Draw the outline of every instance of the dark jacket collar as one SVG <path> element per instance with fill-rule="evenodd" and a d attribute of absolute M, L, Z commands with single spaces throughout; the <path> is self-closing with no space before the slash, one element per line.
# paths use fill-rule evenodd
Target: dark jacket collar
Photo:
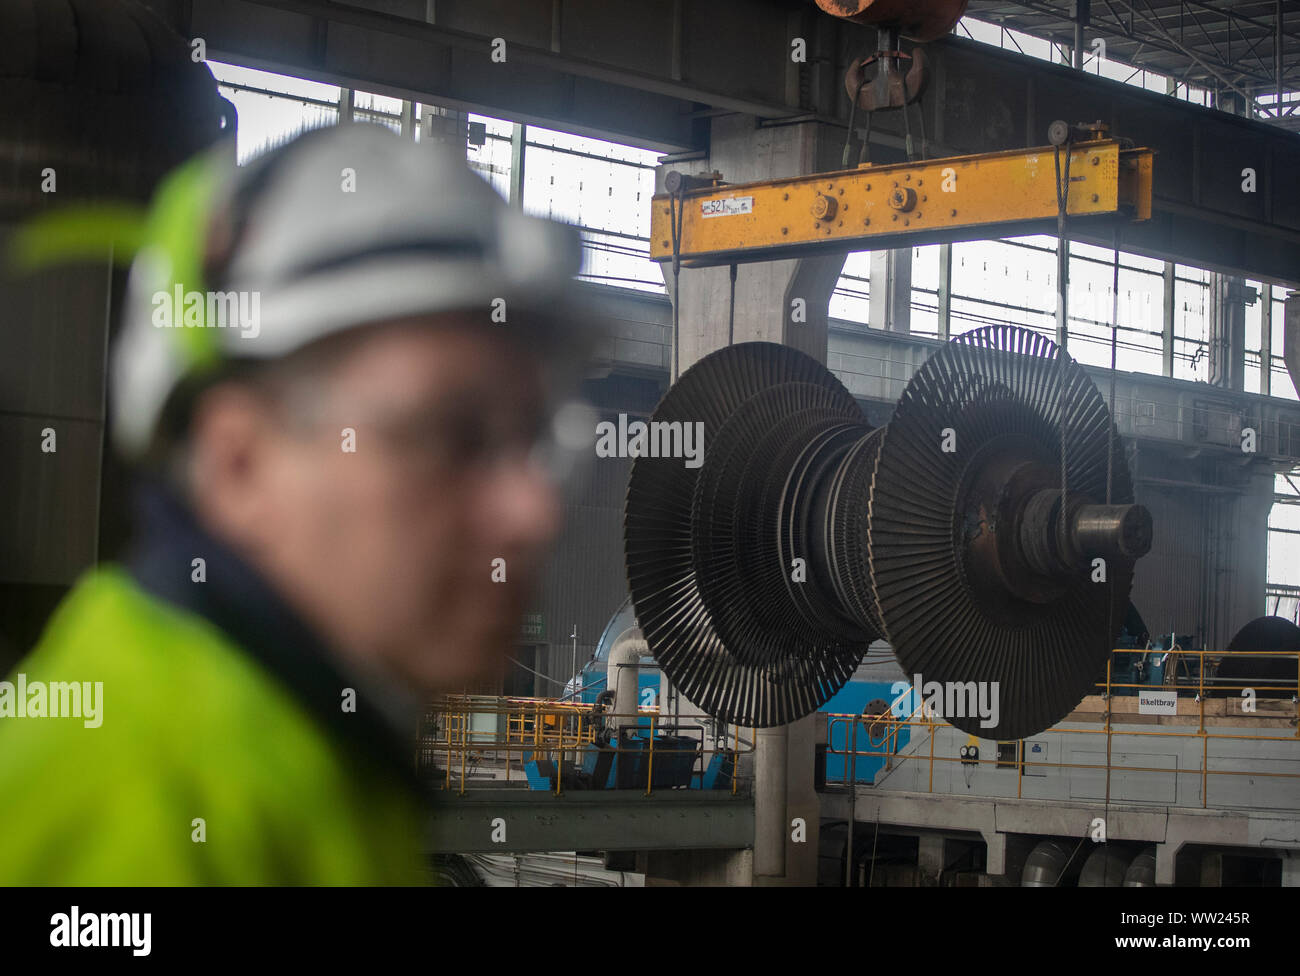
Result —
<path fill-rule="evenodd" d="M 398 729 L 390 696 L 380 693 L 379 686 L 340 664 L 338 657 L 250 565 L 203 529 L 174 494 L 152 481 L 138 486 L 136 544 L 128 559 L 128 569 L 144 590 L 168 603 L 201 616 L 225 632 L 237 646 L 281 681 L 338 743 L 346 745 L 390 779 L 416 792 L 421 792 L 414 770 L 415 714 L 409 728 Z M 199 556 L 206 561 L 206 583 L 192 582 L 192 561 Z M 356 712 L 342 711 L 344 688 L 356 689 Z"/>

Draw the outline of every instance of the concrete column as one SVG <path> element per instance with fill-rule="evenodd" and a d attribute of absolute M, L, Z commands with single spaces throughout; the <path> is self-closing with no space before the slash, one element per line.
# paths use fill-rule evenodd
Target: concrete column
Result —
<path fill-rule="evenodd" d="M 767 729 L 758 729 L 756 733 L 754 800 L 755 804 L 754 884 L 778 884 L 784 882 L 786 870 L 788 779 L 787 769 L 789 740 L 787 726 Z"/>
<path fill-rule="evenodd" d="M 1029 855 L 1037 844 L 1037 837 L 1028 835 L 995 833 L 985 836 L 987 850 L 986 869 L 994 885 L 1016 887 L 1021 884 L 1024 867 Z"/>
<path fill-rule="evenodd" d="M 1271 395 L 1272 321 L 1272 285 L 1264 284 L 1261 295 L 1260 338 L 1261 342 L 1260 351 L 1260 394 L 1266 396 Z"/>
<path fill-rule="evenodd" d="M 1155 882 L 1157 886 L 1173 886 L 1175 881 L 1178 853 L 1184 843 L 1181 837 L 1177 839 L 1156 844 L 1156 873 Z"/>
<path fill-rule="evenodd" d="M 918 838 L 918 872 L 920 885 L 928 887 L 938 886 L 942 872 L 947 862 L 948 850 L 948 841 L 943 836 L 926 834 Z"/>
<path fill-rule="evenodd" d="M 902 248 L 884 251 L 876 251 L 871 253 L 869 323 L 870 327 L 892 332 L 910 333 L 910 319 L 912 268 L 912 248 Z"/>
<path fill-rule="evenodd" d="M 843 255 L 742 264 L 737 268 L 734 342 L 767 341 L 788 344 L 824 362 L 826 357 L 828 305 L 845 260 Z M 693 174 L 718 170 L 726 182 L 735 183 L 806 174 L 838 168 L 836 132 L 817 122 L 759 127 L 754 116 L 736 114 L 713 118 L 709 158 L 661 166 L 656 181 L 662 192 L 664 174 L 671 169 Z M 671 337 L 676 346 L 679 373 L 684 372 L 696 361 L 728 344 L 731 284 L 728 266 L 680 270 L 679 336 Z M 674 297 L 671 262 L 662 266 L 670 298 Z"/>
<path fill-rule="evenodd" d="M 821 812 L 820 800 L 813 787 L 815 742 L 818 718 L 810 715 L 787 726 L 757 730 L 755 757 L 755 838 L 753 868 L 755 885 L 816 885 Z"/>
<path fill-rule="evenodd" d="M 786 819 L 783 828 L 786 851 L 786 866 L 784 883 L 788 885 L 816 886 L 817 878 L 821 812 L 820 799 L 814 788 L 816 742 L 820 731 L 824 739 L 825 722 L 813 714 L 787 726 L 787 780 Z M 803 821 L 803 840 L 797 842 L 792 838 L 796 818 Z"/>
<path fill-rule="evenodd" d="M 1300 852 L 1292 851 L 1284 851 L 1282 860 L 1281 887 L 1300 888 Z"/>
<path fill-rule="evenodd" d="M 674 291 L 671 264 L 663 266 L 670 299 L 678 302 L 678 334 L 672 336 L 679 375 L 706 355 L 732 342 L 765 341 L 787 344 L 822 362 L 826 360 L 829 301 L 844 264 L 844 255 L 742 264 L 737 270 L 733 311 L 730 267 L 680 269 L 680 296 Z M 815 719 L 811 717 L 791 726 L 757 731 L 755 758 L 755 845 L 753 855 L 754 884 L 815 884 L 820 807 L 813 786 Z M 761 126 L 754 116 L 735 114 L 712 119 L 709 157 L 660 166 L 656 184 L 662 189 L 665 172 L 672 169 L 691 174 L 717 171 L 731 184 L 838 169 L 843 133 L 816 122 Z M 803 817 L 808 838 L 802 843 L 792 842 L 792 818 Z"/>
<path fill-rule="evenodd" d="M 939 276 L 937 298 L 937 319 L 938 339 L 947 340 L 951 337 L 952 287 L 952 244 L 941 244 L 939 248 Z"/>
<path fill-rule="evenodd" d="M 523 194 L 525 175 L 527 127 L 520 123 L 515 123 L 512 128 L 511 143 L 511 168 L 509 190 L 509 202 L 512 207 L 522 210 L 523 204 Z"/>
<path fill-rule="evenodd" d="M 1210 281 L 1210 334 L 1209 383 L 1236 391 L 1244 391 L 1245 359 L 1245 306 L 1254 302 L 1254 289 L 1247 289 L 1242 279 L 1228 275 L 1212 274 Z"/>

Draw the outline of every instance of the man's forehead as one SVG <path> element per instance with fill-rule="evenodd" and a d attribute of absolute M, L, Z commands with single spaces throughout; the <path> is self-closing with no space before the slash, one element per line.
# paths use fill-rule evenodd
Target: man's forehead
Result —
<path fill-rule="evenodd" d="M 393 323 L 372 331 L 346 357 L 339 374 L 344 386 L 359 387 L 384 397 L 409 401 L 412 406 L 454 405 L 473 401 L 504 404 L 540 398 L 545 384 L 545 361 L 517 342 L 491 331 L 491 327 L 471 323 L 432 324 L 416 320 Z"/>

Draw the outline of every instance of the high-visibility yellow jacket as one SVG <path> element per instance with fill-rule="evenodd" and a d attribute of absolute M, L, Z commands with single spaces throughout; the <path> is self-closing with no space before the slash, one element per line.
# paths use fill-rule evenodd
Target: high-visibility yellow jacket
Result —
<path fill-rule="evenodd" d="M 156 598 L 119 567 L 88 573 L 56 611 L 39 645 L 18 667 L 29 687 L 35 682 L 102 682 L 100 725 L 89 728 L 84 717 L 0 717 L 0 884 L 102 885 L 423 883 L 427 877 L 421 841 L 421 810 L 414 792 L 319 720 L 290 688 L 204 616 Z"/>

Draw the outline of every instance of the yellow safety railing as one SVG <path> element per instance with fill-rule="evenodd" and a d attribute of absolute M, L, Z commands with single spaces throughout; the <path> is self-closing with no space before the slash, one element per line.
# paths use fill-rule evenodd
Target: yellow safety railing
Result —
<path fill-rule="evenodd" d="M 458 779 L 458 792 L 463 795 L 470 784 L 512 783 L 515 763 L 521 767 L 529 760 L 547 759 L 555 763 L 554 791 L 558 796 L 563 790 L 565 764 L 578 765 L 582 749 L 596 748 L 601 727 L 637 729 L 649 733 L 644 749 L 613 737 L 600 748 L 617 756 L 632 755 L 645 758 L 645 794 L 653 792 L 656 756 L 661 767 L 665 756 L 689 753 L 695 757 L 691 777 L 702 776 L 711 757 L 720 753 L 731 757 L 730 792 L 738 793 L 740 756 L 754 751 L 753 731 L 746 742 L 734 726 L 718 747 L 708 747 L 704 730 L 708 715 L 661 715 L 657 708 L 641 708 L 635 713 L 618 713 L 597 709 L 591 704 L 542 699 L 463 695 L 448 695 L 427 706 L 418 733 L 417 765 L 425 770 L 441 761 L 442 789 L 453 789 L 453 778 Z M 659 732 L 682 730 L 698 733 L 698 744 L 687 749 L 655 742 Z M 492 763 L 492 773 L 504 773 L 503 778 L 472 779 L 473 772 Z M 490 720 L 491 728 L 475 727 L 476 716 L 481 724 Z"/>
<path fill-rule="evenodd" d="M 1279 772 L 1232 768 L 1234 761 L 1260 762 L 1262 757 L 1211 755 L 1210 740 L 1270 742 L 1291 742 L 1298 746 L 1294 760 L 1300 760 L 1300 658 L 1292 651 L 1247 651 L 1241 652 L 1178 650 L 1179 655 L 1200 659 L 1196 684 L 1149 684 L 1113 682 L 1113 654 L 1162 653 L 1123 648 L 1113 650 L 1104 681 L 1096 684 L 1103 703 L 1099 727 L 1091 728 L 1077 715 L 1088 699 L 1067 719 L 1071 728 L 1053 727 L 1031 738 L 1074 735 L 1106 736 L 1106 764 L 1025 761 L 1023 740 L 1018 740 L 1014 764 L 1001 757 L 974 759 L 934 754 L 936 729 L 949 724 L 929 714 L 919 702 L 906 717 L 895 714 L 898 704 L 912 692 L 909 687 L 884 715 L 822 713 L 827 723 L 827 756 L 844 756 L 843 785 L 855 782 L 858 758 L 884 757 L 887 772 L 905 760 L 929 763 L 929 792 L 934 792 L 934 763 L 954 762 L 974 766 L 992 764 L 1017 770 L 1017 797 L 1023 796 L 1025 768 L 1090 769 L 1106 771 L 1106 802 L 1110 800 L 1111 772 L 1171 773 L 1177 776 L 1200 774 L 1202 807 L 1207 809 L 1209 776 L 1241 776 L 1300 780 L 1300 772 Z M 1201 762 L 1198 771 L 1113 764 L 1112 741 L 1118 737 L 1201 739 Z M 1256 658 L 1271 656 L 1296 659 L 1297 668 L 1295 682 L 1242 685 L 1205 682 L 1211 660 L 1233 657 Z M 1122 689 L 1195 692 L 1195 713 L 1156 716 L 1126 713 L 1119 718 L 1127 724 L 1141 724 L 1156 718 L 1160 724 L 1154 729 L 1115 729 L 1115 691 Z M 1249 688 L 1256 693 L 1281 692 L 1277 707 L 1265 712 L 1229 714 L 1225 706 L 1222 715 L 1207 717 L 1221 725 L 1246 726 L 1260 724 L 1261 732 L 1216 732 L 1206 720 L 1207 691 L 1241 692 Z M 928 756 L 910 752 L 900 754 L 900 737 L 904 729 L 922 730 L 928 739 Z M 884 729 L 879 742 L 869 735 L 867 748 L 862 748 L 857 735 L 859 725 Z M 836 728 L 847 725 L 842 749 L 834 748 Z M 1284 734 L 1265 734 L 1264 726 L 1296 727 Z M 1287 809 L 1300 809 L 1300 788 L 1296 789 L 1294 806 Z M 1210 768 L 1210 759 L 1223 764 L 1221 768 Z"/>

